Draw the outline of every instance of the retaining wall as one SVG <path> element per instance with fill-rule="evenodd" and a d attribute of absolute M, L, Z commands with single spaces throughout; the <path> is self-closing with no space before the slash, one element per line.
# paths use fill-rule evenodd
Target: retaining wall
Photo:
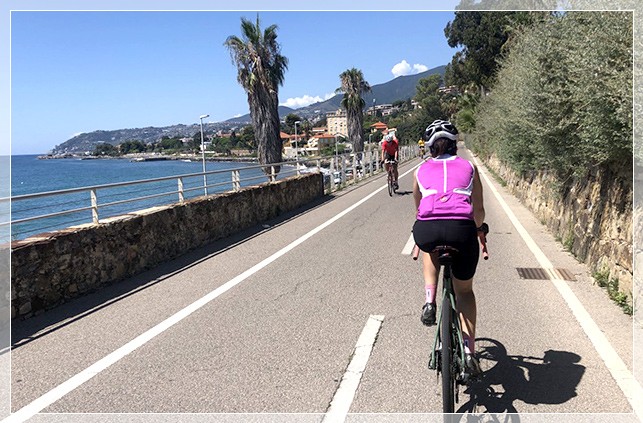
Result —
<path fill-rule="evenodd" d="M 184 203 L 152 208 L 105 220 L 98 224 L 89 224 L 44 234 L 21 241 L 14 241 L 11 246 L 11 319 L 29 317 L 104 286 L 134 275 L 197 248 L 302 206 L 324 195 L 322 174 L 308 174 L 233 192 L 189 200 Z"/>
<path fill-rule="evenodd" d="M 592 271 L 609 270 L 610 278 L 618 278 L 620 291 L 632 295 L 633 286 L 633 190 L 632 183 L 622 176 L 608 170 L 599 168 L 589 169 L 585 178 L 569 180 L 560 188 L 561 183 L 554 176 L 544 172 L 531 174 L 527 177 L 522 177 L 495 158 L 491 158 L 485 164 L 492 169 L 506 182 L 509 190 L 521 200 L 561 241 L 577 258 L 588 264 Z"/>

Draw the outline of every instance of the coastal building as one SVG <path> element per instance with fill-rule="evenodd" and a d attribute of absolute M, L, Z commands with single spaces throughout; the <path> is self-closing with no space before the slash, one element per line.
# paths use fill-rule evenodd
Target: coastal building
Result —
<path fill-rule="evenodd" d="M 399 107 L 395 107 L 391 104 L 379 104 L 381 105 L 376 105 L 367 109 L 366 114 L 370 116 L 376 115 L 383 116 L 389 116 L 394 112 L 399 110 Z"/>
<path fill-rule="evenodd" d="M 379 132 L 377 131 L 381 132 L 386 129 L 388 129 L 388 125 L 380 121 L 379 121 L 371 125 L 370 126 L 370 132 L 372 133 Z"/>
<path fill-rule="evenodd" d="M 348 137 L 347 122 L 347 116 L 346 112 L 340 109 L 333 113 L 329 113 L 326 115 L 327 119 L 327 129 L 328 133 L 335 135 L 336 134 L 341 135 L 344 137 Z"/>

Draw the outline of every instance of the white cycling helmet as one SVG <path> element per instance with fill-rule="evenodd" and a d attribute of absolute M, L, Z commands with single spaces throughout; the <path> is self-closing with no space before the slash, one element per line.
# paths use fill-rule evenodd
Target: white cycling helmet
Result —
<path fill-rule="evenodd" d="M 451 122 L 442 120 L 435 120 L 427 127 L 425 131 L 424 138 L 428 147 L 430 147 L 433 145 L 434 141 L 440 138 L 446 138 L 454 141 L 458 139 L 457 138 L 458 131 L 454 125 Z"/>
<path fill-rule="evenodd" d="M 387 134 L 386 136 L 385 134 L 384 140 L 388 142 L 392 141 L 394 137 L 393 134 Z"/>

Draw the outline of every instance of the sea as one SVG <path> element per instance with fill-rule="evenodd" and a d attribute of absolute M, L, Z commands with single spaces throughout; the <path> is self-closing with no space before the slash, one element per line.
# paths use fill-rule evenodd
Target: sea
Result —
<path fill-rule="evenodd" d="M 31 199 L 20 199 L 22 195 L 48 192 L 124 182 L 128 182 L 198 173 L 202 172 L 202 162 L 185 160 L 134 161 L 124 158 L 87 160 L 78 158 L 38 159 L 38 155 L 17 155 L 0 157 L 0 239 L 0 243 L 23 239 L 30 236 L 92 221 L 91 203 L 89 191 L 52 196 L 43 196 Z M 132 185 L 114 188 L 102 188 L 97 190 L 100 219 L 150 207 L 178 202 L 178 177 L 167 181 Z M 208 194 L 232 190 L 232 169 L 246 169 L 240 172 L 241 186 L 253 185 L 268 181 L 256 163 L 246 162 L 206 161 L 206 171 L 226 171 L 208 175 Z M 203 175 L 182 178 L 186 199 L 204 194 Z M 48 218 L 31 220 L 38 216 L 54 214 L 77 209 L 83 209 L 76 212 L 57 215 Z M 10 196 L 10 219 L 12 224 L 8 225 L 8 200 Z M 288 166 L 280 171 L 280 177 L 287 176 Z M 6 181 L 8 165 L 10 170 L 10 183 Z M 128 199 L 146 197 L 133 202 Z"/>

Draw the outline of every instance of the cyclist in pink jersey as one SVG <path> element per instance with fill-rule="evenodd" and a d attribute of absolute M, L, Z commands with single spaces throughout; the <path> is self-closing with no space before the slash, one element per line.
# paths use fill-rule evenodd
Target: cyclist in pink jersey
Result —
<path fill-rule="evenodd" d="M 422 309 L 421 320 L 427 327 L 436 323 L 436 303 L 435 299 L 439 268 L 437 254 L 431 253 L 437 246 L 448 245 L 459 250 L 452 263 L 453 284 L 465 342 L 466 366 L 472 374 L 480 374 L 480 368 L 475 354 L 476 299 L 472 288 L 473 279 L 479 256 L 479 248 L 477 230 L 483 223 L 485 215 L 482 187 L 476 166 L 468 161 L 456 155 L 458 130 L 448 121 L 436 120 L 426 128 L 424 137 L 431 156 L 415 172 L 413 192 L 417 214 L 413 230 L 415 242 L 422 251 L 423 271 L 426 301 Z"/>

